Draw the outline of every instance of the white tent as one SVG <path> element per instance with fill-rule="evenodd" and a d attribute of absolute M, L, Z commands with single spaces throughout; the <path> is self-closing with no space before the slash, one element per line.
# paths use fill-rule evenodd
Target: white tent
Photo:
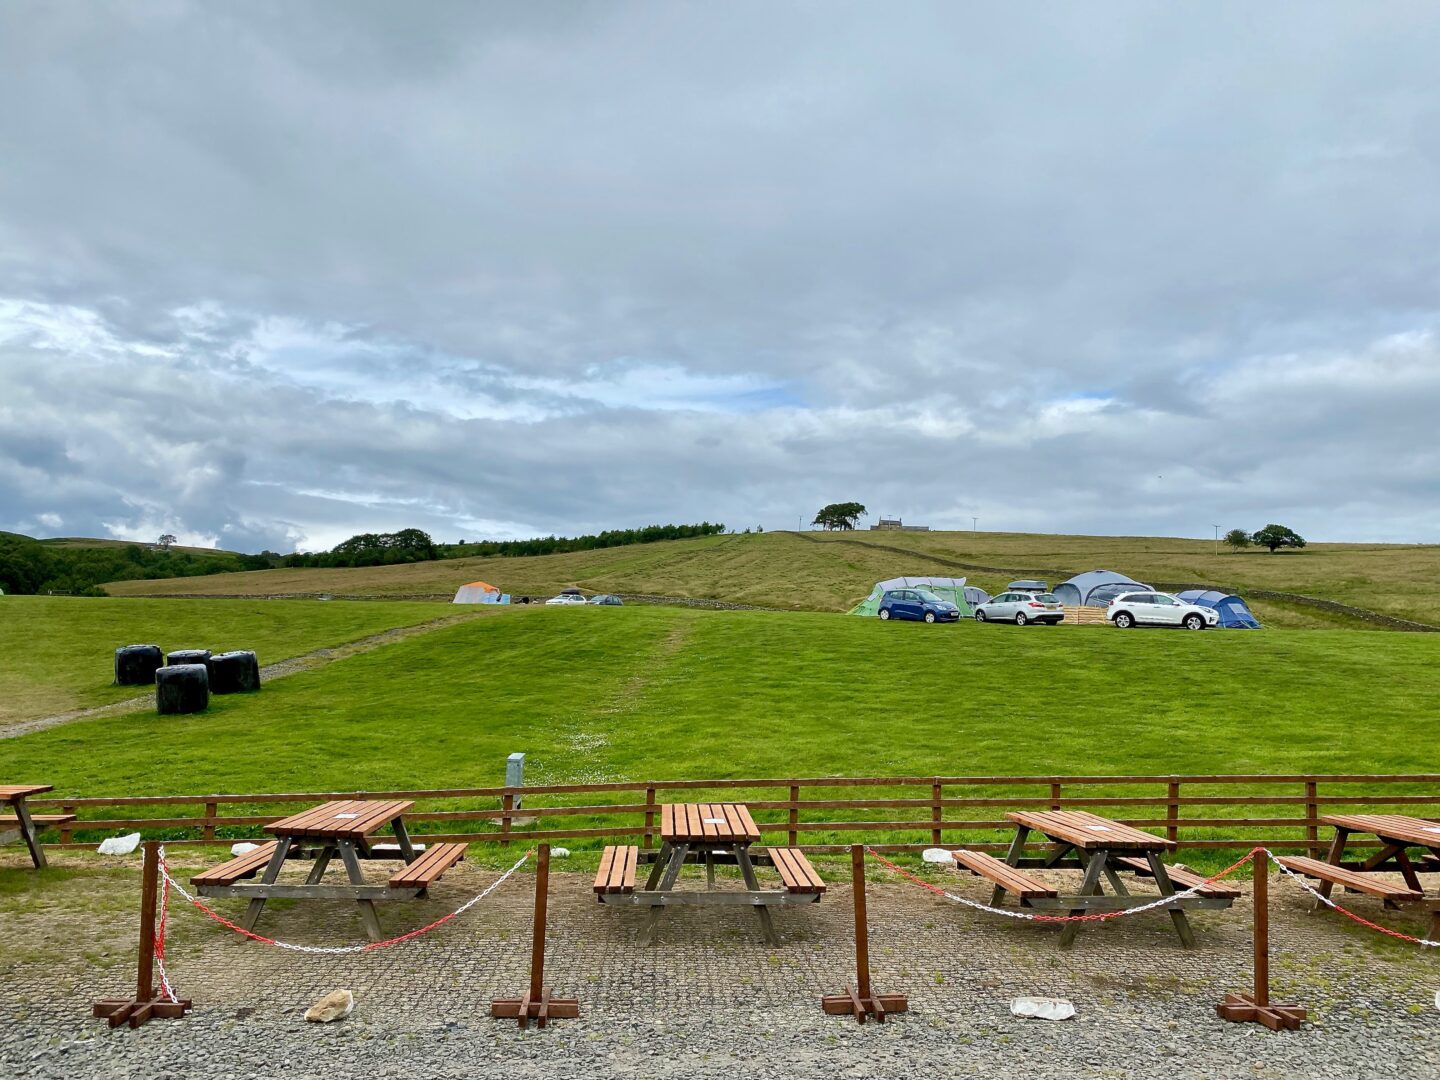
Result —
<path fill-rule="evenodd" d="M 499 589 L 482 581 L 477 581 L 461 586 L 456 592 L 453 603 L 458 604 L 497 603 L 507 603 L 509 599 L 507 595 L 501 593 Z"/>

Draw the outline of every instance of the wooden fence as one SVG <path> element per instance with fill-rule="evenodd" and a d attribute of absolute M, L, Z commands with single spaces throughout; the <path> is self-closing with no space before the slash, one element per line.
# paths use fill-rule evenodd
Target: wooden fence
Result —
<path fill-rule="evenodd" d="M 818 853 L 838 853 L 859 839 L 887 852 L 945 845 L 1000 851 L 1011 827 L 1004 812 L 1023 809 L 1090 809 L 1165 835 L 1182 849 L 1233 848 L 1258 844 L 1322 854 L 1321 814 L 1389 810 L 1424 816 L 1424 807 L 1440 805 L 1440 774 L 1378 775 L 1278 775 L 1064 776 L 810 778 L 667 781 L 401 791 L 188 795 L 100 798 L 58 797 L 30 800 L 35 809 L 58 809 L 78 816 L 60 831 L 60 847 L 92 847 L 98 834 L 137 830 L 171 844 L 199 844 L 263 839 L 262 826 L 289 811 L 282 805 L 342 799 L 410 799 L 417 804 L 406 820 L 424 839 L 506 844 L 546 840 L 636 840 L 646 847 L 656 846 L 659 804 L 669 802 L 742 801 L 750 808 L 767 839 Z"/>

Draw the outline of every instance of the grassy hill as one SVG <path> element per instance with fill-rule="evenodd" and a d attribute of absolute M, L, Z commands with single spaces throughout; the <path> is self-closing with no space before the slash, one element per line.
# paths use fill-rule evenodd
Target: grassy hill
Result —
<path fill-rule="evenodd" d="M 13 722 L 114 702 L 146 692 L 143 688 L 112 686 L 114 648 L 133 643 L 154 643 L 166 648 L 254 649 L 264 665 L 324 647 L 331 647 L 387 630 L 454 615 L 457 609 L 436 604 L 347 602 L 213 601 L 121 600 L 96 598 L 4 596 L 0 604 L 0 729 Z"/>
<path fill-rule="evenodd" d="M 42 779 L 69 793 L 90 795 L 409 788 L 494 784 L 510 751 L 526 751 L 532 783 L 701 777 L 1145 772 L 1430 771 L 1440 708 L 1440 685 L 1433 677 L 1440 635 L 1376 633 L 1189 634 L 1160 631 L 1093 633 L 976 625 L 924 626 L 801 613 L 725 612 L 636 605 L 624 608 L 512 609 L 465 621 L 276 682 L 258 694 L 217 698 L 207 714 L 165 722 L 164 738 L 153 738 L 158 720 L 146 713 L 91 719 L 0 742 L 0 775 Z M 106 682 L 109 639 L 80 641 L 52 621 L 35 634 L 43 649 L 83 659 L 92 689 Z M 232 609 L 240 620 L 211 626 L 228 643 L 244 641 L 250 609 L 233 601 L 211 608 L 218 620 Z M 325 616 L 351 609 L 310 603 L 293 607 Z M 203 612 L 205 604 L 160 603 L 156 610 Z M 134 623 L 109 637 L 145 637 Z M 378 616 L 400 607 L 355 605 Z M 137 605 L 112 600 L 118 618 Z"/>
<path fill-rule="evenodd" d="M 1216 552 L 1212 541 L 1172 538 L 952 532 L 910 533 L 863 531 L 852 533 L 769 533 L 711 537 L 570 554 L 519 558 L 476 558 L 372 568 L 270 570 L 179 579 L 116 582 L 105 587 L 114 596 L 315 594 L 449 597 L 460 584 L 480 578 L 514 594 L 549 595 L 571 584 L 595 591 L 703 598 L 799 610 L 844 611 L 864 596 L 876 580 L 904 574 L 964 576 L 992 593 L 1020 574 L 1058 580 L 1073 573 L 1098 568 L 1116 569 L 1144 581 L 1209 584 L 1243 593 L 1259 589 L 1318 597 L 1407 619 L 1440 625 L 1440 545 L 1313 544 L 1300 552 Z M 1281 601 L 1263 600 L 1254 603 L 1263 620 L 1278 627 L 1353 626 L 1352 620 Z"/>

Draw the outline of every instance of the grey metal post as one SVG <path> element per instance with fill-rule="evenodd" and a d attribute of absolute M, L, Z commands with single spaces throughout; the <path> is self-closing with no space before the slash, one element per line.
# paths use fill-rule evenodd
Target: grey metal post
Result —
<path fill-rule="evenodd" d="M 525 754 L 520 752 L 510 753 L 507 759 L 505 786 L 509 788 L 518 788 L 524 786 L 524 770 Z M 522 803 L 521 796 L 515 795 L 514 804 L 515 809 L 521 807 Z"/>

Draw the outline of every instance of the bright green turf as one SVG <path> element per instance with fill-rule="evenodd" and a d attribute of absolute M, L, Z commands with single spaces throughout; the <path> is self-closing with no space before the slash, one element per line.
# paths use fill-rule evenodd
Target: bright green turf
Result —
<path fill-rule="evenodd" d="M 525 750 L 532 783 L 713 777 L 1055 773 L 1418 772 L 1434 770 L 1433 739 L 1440 726 L 1440 635 L 1348 632 L 1185 632 L 961 625 L 933 627 L 830 615 L 714 612 L 632 606 L 622 609 L 517 609 L 436 631 L 273 684 L 256 695 L 216 699 L 205 716 L 160 719 L 145 713 L 81 722 L 0 743 L 0 776 L 43 781 L 76 795 L 289 791 L 480 786 L 500 783 L 506 754 Z M 306 605 L 310 618 L 339 619 L 342 607 Z M 205 608 L 172 601 L 175 620 Z M 233 620 L 225 644 L 244 644 Z M 61 651 L 38 634 L 30 647 Z M 274 601 L 254 608 L 279 613 Z"/>
<path fill-rule="evenodd" d="M 254 649 L 263 664 L 359 639 L 394 627 L 410 625 L 453 614 L 456 609 L 440 604 L 358 602 L 178 600 L 0 596 L 0 725 L 102 704 L 145 693 L 144 688 L 112 686 L 114 648 L 135 643 L 153 643 L 165 648 Z"/>

